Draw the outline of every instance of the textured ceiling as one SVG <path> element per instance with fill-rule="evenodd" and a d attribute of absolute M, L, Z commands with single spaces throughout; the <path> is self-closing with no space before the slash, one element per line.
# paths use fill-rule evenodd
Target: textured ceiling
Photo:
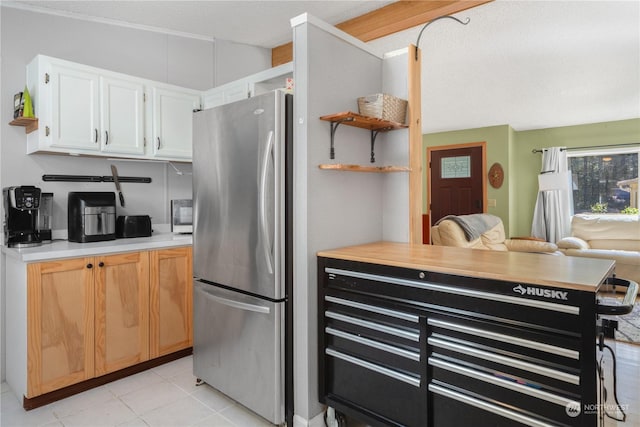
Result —
<path fill-rule="evenodd" d="M 420 43 L 422 54 L 422 109 L 423 131 L 429 132 L 507 124 L 518 130 L 543 128 L 636 118 L 640 118 L 640 1 L 496 1 L 459 13 L 458 17 L 471 19 L 466 27 L 451 20 L 441 20 L 430 25 L 423 34 Z M 383 52 L 416 40 L 419 29 L 415 28 L 368 43 Z"/>
<path fill-rule="evenodd" d="M 42 11 L 71 13 L 80 16 L 111 20 L 165 30 L 208 39 L 221 39 L 270 48 L 291 41 L 292 32 L 289 19 L 306 12 L 332 24 L 336 24 L 384 6 L 393 1 L 301 1 L 297 0 L 281 1 L 264 0 L 260 1 L 119 1 L 90 0 L 78 1 L 41 1 L 26 0 L 8 3 L 37 8 Z"/>
<path fill-rule="evenodd" d="M 430 132 L 508 124 L 517 130 L 533 129 L 634 118 L 640 117 L 640 1 L 525 1 L 499 0 L 459 13 L 458 17 L 472 19 L 466 27 L 450 20 L 438 21 L 426 29 L 419 44 L 423 52 L 422 73 L 422 90 L 423 132 Z M 216 38 L 272 48 L 291 39 L 290 18 L 307 12 L 333 25 L 390 3 L 374 1 L 49 1 L 18 1 L 18 7 L 37 7 L 41 10 L 55 10 L 75 15 L 168 31 L 208 39 Z M 368 43 L 378 52 L 388 52 L 415 43 L 420 26 Z"/>

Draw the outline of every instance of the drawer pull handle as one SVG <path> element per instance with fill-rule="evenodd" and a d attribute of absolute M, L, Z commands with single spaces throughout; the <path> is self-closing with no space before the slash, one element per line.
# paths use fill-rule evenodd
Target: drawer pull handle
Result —
<path fill-rule="evenodd" d="M 332 268 L 326 267 L 325 273 L 339 275 L 367 280 L 416 288 L 447 293 L 459 296 L 464 296 L 525 306 L 575 315 L 579 315 L 580 311 L 579 307 L 517 297 L 462 288 L 426 282 L 421 282 L 393 277 L 384 276 Z"/>
<path fill-rule="evenodd" d="M 469 346 L 463 345 L 464 341 L 460 341 L 456 344 L 445 339 L 441 339 L 432 335 L 428 340 L 428 344 L 432 346 L 449 350 L 479 358 L 484 360 L 527 371 L 573 384 L 580 385 L 580 380 L 579 376 L 538 365 L 512 358 L 504 356 L 498 354 L 477 349 Z"/>
<path fill-rule="evenodd" d="M 352 317 L 329 311 L 325 311 L 325 316 L 329 318 L 341 321 L 374 330 L 410 340 L 415 342 L 419 342 L 419 332 L 415 332 L 407 331 L 368 321 Z"/>
<path fill-rule="evenodd" d="M 504 417 L 532 427 L 553 427 L 553 425 L 517 413 L 469 396 L 448 389 L 435 384 L 429 384 L 428 388 L 430 392 L 446 397 Z"/>
<path fill-rule="evenodd" d="M 366 338 L 332 328 L 328 327 L 324 331 L 328 334 L 377 349 L 401 356 L 408 359 L 416 361 L 420 361 L 420 355 L 418 352 L 414 352 Z"/>
<path fill-rule="evenodd" d="M 326 348 L 324 352 L 328 355 L 345 361 L 362 367 L 381 374 L 406 383 L 419 388 L 420 386 L 420 378 L 416 378 L 393 370 L 343 353 L 334 350 L 330 348 Z"/>
<path fill-rule="evenodd" d="M 560 396 L 524 385 L 481 372 L 436 358 L 430 357 L 428 360 L 429 365 L 437 367 L 458 374 L 462 375 L 495 385 L 521 393 L 564 407 L 570 404 L 576 405 L 576 401 Z"/>
<path fill-rule="evenodd" d="M 579 352 L 574 350 L 559 347 L 520 338 L 511 335 L 507 335 L 476 328 L 436 319 L 430 318 L 427 321 L 428 325 L 434 326 L 453 331 L 490 339 L 493 340 L 521 346 L 547 352 L 576 360 L 579 360 Z"/>
<path fill-rule="evenodd" d="M 419 323 L 419 316 L 411 314 L 388 309 L 348 300 L 331 296 L 325 296 L 325 300 L 329 302 L 350 307 L 385 315 L 403 320 L 406 320 L 415 323 Z"/>
<path fill-rule="evenodd" d="M 93 268 L 93 264 L 89 263 L 85 266 L 89 269 Z"/>

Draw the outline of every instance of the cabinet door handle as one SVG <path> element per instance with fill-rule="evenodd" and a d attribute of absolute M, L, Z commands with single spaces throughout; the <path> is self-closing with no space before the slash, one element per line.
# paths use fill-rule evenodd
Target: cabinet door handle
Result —
<path fill-rule="evenodd" d="M 105 145 L 108 145 L 109 141 L 109 138 L 108 131 L 105 131 Z"/>
<path fill-rule="evenodd" d="M 96 127 L 94 130 L 94 143 L 97 143 L 98 141 L 98 131 Z"/>
<path fill-rule="evenodd" d="M 88 263 L 86 267 L 89 269 L 93 268 L 93 264 L 89 263 Z"/>
<path fill-rule="evenodd" d="M 99 262 L 98 266 L 100 267 L 104 267 L 105 263 L 104 265 L 104 262 Z"/>
<path fill-rule="evenodd" d="M 161 138 L 157 137 L 157 150 L 161 149 L 160 148 L 160 139 Z"/>

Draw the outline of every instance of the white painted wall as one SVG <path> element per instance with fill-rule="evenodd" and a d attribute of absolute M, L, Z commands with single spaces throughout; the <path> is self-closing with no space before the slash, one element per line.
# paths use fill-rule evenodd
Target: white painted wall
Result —
<path fill-rule="evenodd" d="M 317 350 L 317 252 L 326 249 L 381 240 L 386 233 L 396 241 L 408 241 L 408 216 L 384 204 L 400 202 L 408 206 L 408 177 L 391 178 L 383 174 L 319 170 L 318 165 L 324 163 L 369 164 L 370 131 L 340 124 L 335 135 L 335 160 L 329 160 L 330 130 L 329 122 L 319 120 L 320 116 L 349 110 L 357 111 L 357 97 L 382 92 L 384 74 L 390 81 L 383 87 L 402 97 L 406 92 L 406 64 L 404 73 L 398 65 L 403 58 L 394 58 L 386 65 L 381 57 L 364 44 L 310 16 L 293 19 L 294 33 L 294 77 L 296 81 L 294 140 L 294 200 L 294 318 L 295 426 L 315 425 L 322 408 L 318 401 Z M 398 130 L 398 136 L 379 134 L 376 152 L 376 164 L 383 165 L 393 162 L 408 163 L 408 133 Z M 384 150 L 383 144 L 398 144 L 395 148 Z M 389 224 L 389 232 L 385 233 L 385 224 Z"/>
<path fill-rule="evenodd" d="M 40 154 L 26 155 L 26 139 L 24 128 L 9 126 L 13 112 L 13 94 L 25 88 L 26 66 L 38 53 L 144 78 L 204 91 L 213 87 L 221 80 L 230 80 L 246 76 L 270 67 L 270 50 L 223 41 L 209 42 L 131 28 L 86 21 L 10 8 L 1 7 L 0 50 L 2 84 L 0 94 L 0 187 L 15 185 L 36 185 L 44 191 L 54 193 L 53 229 L 66 229 L 66 196 L 69 191 L 114 191 L 113 183 L 54 183 L 41 181 L 42 174 L 110 175 L 110 164 L 117 164 L 119 175 L 152 177 L 152 184 L 122 184 L 127 207 L 116 210 L 118 215 L 150 214 L 153 224 L 168 224 L 170 218 L 169 207 L 171 198 L 191 198 L 191 175 L 177 175 L 169 165 L 149 162 L 132 162 Z M 5 286 L 4 273 L 0 271 L 2 280 L 1 323 L 2 361 L 1 380 L 5 378 L 5 328 L 6 323 L 4 305 Z M 175 164 L 186 173 L 191 173 L 191 164 Z"/>
<path fill-rule="evenodd" d="M 271 50 L 253 46 L 225 41 L 218 41 L 215 45 L 215 53 L 217 60 L 215 66 L 215 83 L 212 87 L 222 85 L 253 74 L 271 67 Z"/>
<path fill-rule="evenodd" d="M 386 173 L 383 177 L 383 200 L 382 204 L 383 226 L 383 240 L 387 241 L 404 242 L 409 242 L 409 174 L 405 172 Z M 389 53 L 384 55 L 383 66 L 382 92 L 405 100 L 409 99 L 408 86 L 408 52 L 406 48 L 401 50 Z M 384 160 L 384 165 L 397 166 L 409 166 L 409 133 L 408 129 L 389 131 L 378 136 L 376 155 L 380 154 L 380 158 Z"/>

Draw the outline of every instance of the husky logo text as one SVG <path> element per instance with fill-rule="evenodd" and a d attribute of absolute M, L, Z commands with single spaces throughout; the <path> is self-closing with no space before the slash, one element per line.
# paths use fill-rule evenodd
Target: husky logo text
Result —
<path fill-rule="evenodd" d="M 527 286 L 525 287 L 519 284 L 512 290 L 522 295 L 527 295 L 538 296 L 546 298 L 550 298 L 562 300 L 568 300 L 568 292 L 549 289 L 544 289 L 535 287 Z"/>

